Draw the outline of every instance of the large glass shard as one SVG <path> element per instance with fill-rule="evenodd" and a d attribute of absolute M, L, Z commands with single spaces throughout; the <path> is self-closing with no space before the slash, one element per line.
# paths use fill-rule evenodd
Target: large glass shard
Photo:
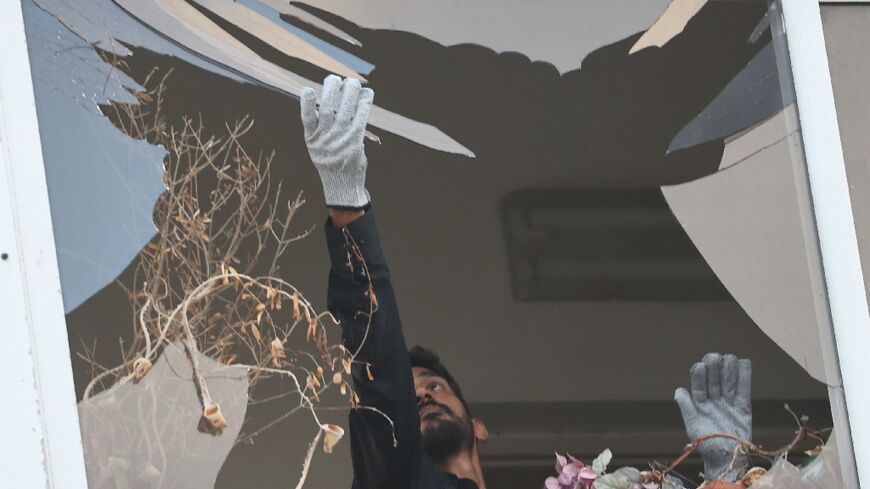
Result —
<path fill-rule="evenodd" d="M 140 21 L 185 47 L 208 59 L 245 75 L 251 80 L 270 88 L 297 96 L 302 87 L 308 86 L 320 89 L 320 85 L 270 63 L 263 59 L 223 30 L 189 4 L 182 0 L 115 0 L 119 5 Z M 434 149 L 473 156 L 472 152 L 436 128 L 376 107 L 371 110 L 370 125 L 383 129 Z"/>
<path fill-rule="evenodd" d="M 840 456 L 836 439 L 836 432 L 832 432 L 819 454 L 811 461 L 800 467 L 794 465 L 785 458 L 778 458 L 769 471 L 751 485 L 757 489 L 778 489 L 782 488 L 793 489 L 859 489 L 842 478 L 840 462 Z"/>
<path fill-rule="evenodd" d="M 297 35 L 282 27 L 257 11 L 240 2 L 221 0 L 194 0 L 196 4 L 201 6 L 274 47 L 286 55 L 304 60 L 343 77 L 354 77 L 365 81 L 362 76 L 354 70 L 313 46 Z"/>
<path fill-rule="evenodd" d="M 288 32 L 292 37 L 305 41 L 308 45 L 306 49 L 314 48 L 333 59 L 339 66 L 343 66 L 356 77 L 362 79 L 362 74 L 368 75 L 374 69 L 374 65 L 338 47 L 331 44 L 308 32 L 285 21 L 281 18 L 281 12 L 285 10 L 295 12 L 296 8 L 284 9 L 276 9 L 258 0 L 237 0 L 233 3 L 242 5 L 259 15 L 260 20 L 264 19 L 280 29 Z M 341 31 L 329 29 L 328 33 L 335 36 L 345 35 Z M 317 26 L 329 28 L 331 26 L 325 22 L 321 22 Z M 254 35 L 258 35 L 255 27 L 254 31 L 248 31 Z M 281 50 L 282 46 L 272 44 L 275 48 Z M 288 56 L 297 56 L 291 52 Z M 209 0 L 210 4 L 216 0 Z M 324 65 L 318 65 L 327 69 Z M 265 42 L 268 39 L 262 38 Z M 358 45 L 359 41 L 354 40 Z"/>
<path fill-rule="evenodd" d="M 645 0 L 641 2 L 628 2 L 609 0 L 561 2 L 556 6 L 547 6 L 523 0 L 481 1 L 473 2 L 454 0 L 435 2 L 411 2 L 400 0 L 379 0 L 363 2 L 340 0 L 309 0 L 304 3 L 332 13 L 367 28 L 397 30 L 414 33 L 446 46 L 470 43 L 481 45 L 498 52 L 519 52 L 534 61 L 542 61 L 552 64 L 562 73 L 578 68 L 585 57 L 596 49 L 635 34 L 649 26 L 669 4 L 668 0 Z M 268 0 L 270 4 L 281 0 Z"/>
<path fill-rule="evenodd" d="M 56 16 L 86 41 L 121 56 L 129 54 L 129 50 L 117 41 L 178 57 L 210 71 L 235 79 L 255 83 L 297 97 L 301 86 L 311 86 L 319 91 L 321 85 L 267 62 L 212 22 L 189 4 L 181 0 L 111 1 L 107 0 L 34 0 L 42 7 Z M 435 127 L 374 106 L 370 118 L 370 125 L 396 134 L 433 149 L 473 156 L 471 151 Z M 133 20 L 131 14 L 143 24 Z"/>
<path fill-rule="evenodd" d="M 239 75 L 189 52 L 170 40 L 163 38 L 145 25 L 132 21 L 129 15 L 111 0 L 32 0 L 38 5 L 53 15 L 88 44 L 121 57 L 125 57 L 132 54 L 125 44 L 145 48 L 155 52 L 175 57 L 199 67 L 238 81 L 244 80 Z M 29 4 L 30 0 L 24 0 L 22 4 Z"/>
<path fill-rule="evenodd" d="M 691 19 L 707 2 L 707 0 L 673 0 L 661 16 L 638 40 L 629 51 L 629 55 L 641 50 L 650 47 L 662 47 L 675 36 L 681 33 Z"/>
<path fill-rule="evenodd" d="M 810 257 L 811 250 L 806 243 L 804 223 L 792 159 L 795 154 L 801 154 L 799 134 L 794 126 L 784 135 L 772 136 L 771 127 L 789 127 L 788 121 L 795 119 L 793 107 L 777 115 L 781 120 L 763 124 L 745 133 L 726 145 L 723 170 L 692 182 L 662 188 L 668 204 L 698 249 L 725 286 L 756 324 L 814 378 L 833 385 L 839 381 L 835 369 L 831 369 L 824 356 L 819 328 L 821 312 L 816 304 L 819 293 L 811 275 L 813 263 Z"/>
<path fill-rule="evenodd" d="M 248 377 L 246 367 L 222 365 L 195 351 L 198 365 L 212 397 L 218 404 L 228 424 L 222 434 L 215 436 L 198 431 L 197 426 L 203 411 L 195 389 L 191 367 L 181 344 L 168 346 L 141 382 L 120 384 L 80 402 L 78 406 L 89 486 L 94 489 L 112 488 L 147 489 L 165 488 L 212 489 L 221 466 L 235 444 L 244 420 L 248 402 Z"/>
<path fill-rule="evenodd" d="M 720 162 L 719 171 L 746 160 L 762 149 L 776 144 L 785 138 L 791 136 L 799 126 L 798 116 L 796 106 L 792 103 L 786 107 L 778 114 L 746 131 L 737 134 L 727 139 L 722 158 Z"/>
<path fill-rule="evenodd" d="M 324 31 L 355 46 L 361 46 L 361 42 L 349 34 L 309 13 L 295 6 L 291 5 L 285 0 L 242 0 L 244 4 L 259 3 L 269 7 L 280 14 L 296 18 L 307 24 Z"/>
<path fill-rule="evenodd" d="M 677 134 L 668 147 L 668 152 L 686 148 L 734 134 L 759 122 L 769 118 L 794 101 L 794 93 L 790 90 L 781 90 L 774 40 L 766 45 L 702 112 Z"/>
<path fill-rule="evenodd" d="M 127 90 L 141 88 L 137 83 L 101 59 L 91 47 L 61 24 L 58 20 L 29 1 L 24 1 L 23 6 L 27 22 L 27 34 L 52 214 L 65 309 L 69 312 L 118 276 L 156 232 L 152 219 L 153 204 L 165 188 L 162 180 L 165 149 L 126 136 L 100 113 L 98 105 L 112 101 L 129 104 L 138 102 Z"/>

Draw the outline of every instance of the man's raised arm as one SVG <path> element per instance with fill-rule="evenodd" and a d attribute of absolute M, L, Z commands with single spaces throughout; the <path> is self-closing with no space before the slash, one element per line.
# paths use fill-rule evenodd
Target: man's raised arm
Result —
<path fill-rule="evenodd" d="M 363 142 L 366 123 L 373 101 L 374 91 L 360 86 L 360 81 L 329 76 L 325 81 L 319 105 L 314 91 L 308 87 L 301 92 L 301 115 L 310 156 L 320 175 L 330 216 L 326 224 L 326 234 L 331 264 L 329 277 L 328 308 L 341 323 L 345 348 L 355 355 L 352 374 L 361 407 L 351 411 L 349 424 L 354 473 L 354 487 L 358 489 L 393 488 L 414 488 L 419 477 L 421 453 L 419 423 L 411 368 L 404 340 L 389 272 L 382 252 L 365 182 L 367 163 Z"/>

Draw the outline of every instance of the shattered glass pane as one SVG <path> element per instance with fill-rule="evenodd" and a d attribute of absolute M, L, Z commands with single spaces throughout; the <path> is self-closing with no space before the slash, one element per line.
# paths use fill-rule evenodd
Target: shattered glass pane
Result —
<path fill-rule="evenodd" d="M 697 14 L 700 10 L 707 2 L 707 0 L 672 0 L 660 18 L 651 26 L 644 33 L 632 47 L 629 52 L 631 54 L 642 49 L 653 47 L 662 47 L 675 36 L 681 33 L 693 16 Z"/>
<path fill-rule="evenodd" d="M 724 139 L 725 144 L 718 172 L 701 179 L 661 189 L 674 213 L 718 277 L 759 327 L 815 378 L 830 385 L 838 385 L 840 380 L 827 308 L 809 192 L 782 22 L 777 3 L 772 3 L 764 20 L 758 24 L 771 30 L 771 40 L 724 88 L 705 109 L 674 138 L 667 151 L 681 149 L 715 139 Z M 757 27 L 747 42 L 758 40 Z"/>
<path fill-rule="evenodd" d="M 768 43 L 704 110 L 691 122 L 679 132 L 669 146 L 668 151 L 675 151 L 730 135 L 749 127 L 770 117 L 794 101 L 793 91 L 780 92 L 780 78 L 778 73 L 774 41 Z"/>
<path fill-rule="evenodd" d="M 369 126 L 367 186 L 373 197 L 409 341 L 439 351 L 492 435 L 480 456 L 490 487 L 539 487 L 551 469 L 554 449 L 590 461 L 605 448 L 613 449 L 615 465 L 642 467 L 676 456 L 688 440 L 672 398 L 675 387 L 687 385 L 687 369 L 707 351 L 734 352 L 753 360 L 757 440 L 773 448 L 794 435 L 793 418 L 781 408 L 788 401 L 821 428 L 832 424 L 825 385 L 839 382 L 825 333 L 825 301 L 805 184 L 799 126 L 777 6 L 766 0 L 561 0 L 543 5 L 523 0 L 466 2 L 229 0 L 23 0 L 77 391 L 80 399 L 93 380 L 143 350 L 141 330 L 164 321 L 170 312 L 143 305 L 147 298 L 183 298 L 159 290 L 191 280 L 182 266 L 148 276 L 150 257 L 201 249 L 226 216 L 168 213 L 168 187 L 185 175 L 173 164 L 194 145 L 206 155 L 231 128 L 243 127 L 241 151 L 224 161 L 231 167 L 247 157 L 254 163 L 238 172 L 268 177 L 269 204 L 304 193 L 287 253 L 271 264 L 279 277 L 306 293 L 315 309 L 324 310 L 328 265 L 322 239 L 322 187 L 303 140 L 297 98 L 301 86 L 315 87 L 329 73 L 360 77 L 378 93 Z M 260 381 L 215 343 L 197 356 L 229 427 L 217 438 L 197 431 L 201 407 L 183 351 L 168 346 L 139 384 L 125 380 L 126 370 L 100 386 L 106 390 L 79 403 L 89 479 L 93 487 L 295 487 L 316 427 L 308 415 L 290 379 Z M 210 313 L 210 304 L 188 316 L 215 328 L 228 327 L 234 345 L 252 344 L 258 365 L 280 364 L 270 321 Z M 349 487 L 352 479 L 350 443 L 342 442 L 331 455 L 314 456 L 305 488 Z M 259 276 L 256 243 L 247 243 L 219 266 L 198 255 L 192 261 L 211 274 Z M 117 107 L 159 108 L 161 136 L 130 137 Z M 318 423 L 346 426 L 348 398 L 332 390 L 317 404 Z M 181 165 L 203 184 L 193 201 L 209 205 L 233 172 L 217 164 L 207 178 Z M 168 222 L 187 233 L 163 247 L 172 232 L 158 233 L 155 223 Z M 701 469 L 701 458 L 692 455 L 680 470 L 691 480 Z M 169 133 L 192 127 L 197 143 Z M 289 298 L 276 316 L 293 317 Z M 229 214 L 243 207 L 234 200 L 221 211 Z M 157 80 L 165 98 L 153 101 Z M 224 284 L 240 297 L 251 291 Z M 341 335 L 332 324 L 331 342 Z"/>
<path fill-rule="evenodd" d="M 782 488 L 795 489 L 811 489 L 826 488 L 857 489 L 857 487 L 843 480 L 840 465 L 840 456 L 837 444 L 836 432 L 832 432 L 826 443 L 819 454 L 811 461 L 805 465 L 799 467 L 792 464 L 785 458 L 778 458 L 771 469 L 751 486 L 760 489 L 778 489 Z"/>
<path fill-rule="evenodd" d="M 71 311 L 118 276 L 156 232 L 150 216 L 156 199 L 165 189 L 162 182 L 164 149 L 124 135 L 102 115 L 98 106 L 112 101 L 134 105 L 138 100 L 128 91 L 143 89 L 138 83 L 100 58 L 87 43 L 63 26 L 55 17 L 26 0 L 23 5 L 27 19 L 28 46 L 31 59 L 36 100 L 46 168 L 65 309 Z"/>
<path fill-rule="evenodd" d="M 248 402 L 248 374 L 245 368 L 222 365 L 197 352 L 198 364 L 212 396 L 219 405 L 229 427 L 217 437 L 197 430 L 203 410 L 196 393 L 191 366 L 180 343 L 167 348 L 140 382 L 117 385 L 80 402 L 78 406 L 89 485 L 91 489 L 145 489 L 168 488 L 208 489 L 213 487 L 224 461 L 235 444 L 244 420 Z"/>
<path fill-rule="evenodd" d="M 720 171 L 702 179 L 661 189 L 672 210 L 718 277 L 755 322 L 760 327 L 813 376 L 821 381 L 835 381 L 839 377 L 836 369 L 827 370 L 818 326 L 823 305 L 816 303 L 821 291 L 813 281 L 809 258 L 815 250 L 805 243 L 805 215 L 801 214 L 801 196 L 794 181 L 793 157 L 800 152 L 800 138 L 796 128 L 795 106 L 790 105 L 785 111 L 726 144 Z M 790 131 L 780 131 L 788 125 L 792 125 Z"/>

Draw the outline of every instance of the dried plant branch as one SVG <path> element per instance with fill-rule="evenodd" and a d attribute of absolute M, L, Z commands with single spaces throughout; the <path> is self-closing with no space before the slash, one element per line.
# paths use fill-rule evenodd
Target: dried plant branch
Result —
<path fill-rule="evenodd" d="M 270 170 L 275 154 L 253 154 L 245 148 L 245 137 L 254 125 L 250 116 L 225 126 L 221 135 L 208 134 L 200 119 L 185 118 L 176 126 L 168 125 L 162 107 L 168 74 L 158 78 L 154 69 L 142 85 L 151 89 L 136 94 L 139 105 L 113 103 L 101 109 L 125 134 L 166 148 L 163 180 L 167 191 L 159 198 L 152 215 L 158 233 L 140 253 L 130 280 L 118 283 L 130 298 L 133 310 L 132 341 L 121 343 L 121 364 L 98 372 L 93 350 L 83 355 L 95 372 L 84 393 L 85 399 L 111 386 L 141 380 L 165 348 L 183 348 L 192 369 L 192 383 L 203 410 L 198 430 L 219 436 L 227 425 L 217 401 L 213 399 L 196 359 L 203 354 L 223 364 L 246 367 L 252 393 L 262 380 L 272 378 L 289 380 L 288 395 L 299 398 L 285 416 L 236 441 L 246 441 L 291 414 L 305 409 L 319 429 L 315 444 L 324 428 L 316 410 L 321 396 L 330 387 L 338 387 L 353 408 L 374 410 L 392 422 L 383 412 L 359 405 L 359 398 L 346 379 L 359 351 L 349 352 L 340 342 L 330 343 L 327 332 L 338 324 L 330 312 L 318 312 L 304 294 L 284 278 L 280 265 L 291 244 L 309 235 L 311 227 L 294 233 L 294 217 L 305 202 L 301 193 L 288 200 L 283 185 L 273 183 Z M 368 298 L 366 338 L 378 302 L 370 282 Z M 353 238 L 346 234 L 355 258 L 368 277 L 367 265 Z M 310 447 L 298 487 L 304 483 L 313 451 Z"/>
<path fill-rule="evenodd" d="M 726 469 L 720 477 L 724 477 L 734 470 L 735 461 L 742 452 L 751 455 L 758 455 L 773 458 L 786 455 L 795 449 L 805 438 L 811 438 L 818 441 L 823 440 L 821 436 L 822 430 L 811 428 L 806 425 L 808 418 L 804 417 L 798 418 L 787 404 L 786 409 L 794 417 L 798 424 L 798 428 L 793 439 L 786 445 L 775 450 L 766 450 L 761 446 L 743 438 L 729 433 L 715 433 L 706 435 L 693 440 L 673 462 L 662 470 L 655 469 L 648 473 L 646 482 L 655 482 L 661 484 L 665 481 L 666 477 L 693 453 L 705 442 L 712 439 L 727 439 L 737 442 L 731 461 Z"/>

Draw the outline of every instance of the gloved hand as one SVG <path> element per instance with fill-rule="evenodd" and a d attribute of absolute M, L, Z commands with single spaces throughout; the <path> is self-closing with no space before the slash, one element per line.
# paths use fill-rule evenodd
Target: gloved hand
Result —
<path fill-rule="evenodd" d="M 339 76 L 329 75 L 324 81 L 319 107 L 315 91 L 307 86 L 300 93 L 301 116 L 305 139 L 311 159 L 320 175 L 327 207 L 357 209 L 365 207 L 370 201 L 369 193 L 365 188 L 365 179 L 367 164 L 363 141 L 368 117 L 373 104 L 374 92 L 368 88 L 362 88 L 359 80 L 348 78 L 343 81 Z"/>
<path fill-rule="evenodd" d="M 750 441 L 752 434 L 751 389 L 751 362 L 747 359 L 738 359 L 733 355 L 720 355 L 716 353 L 707 353 L 701 362 L 695 364 L 691 369 L 691 394 L 684 388 L 676 389 L 674 397 L 679 406 L 688 435 L 691 440 L 713 433 L 728 433 Z M 731 462 L 738 443 L 729 439 L 715 438 L 704 442 L 699 449 L 704 461 L 704 473 L 706 481 L 719 478 Z M 746 456 L 742 454 L 735 460 L 733 470 L 723 478 L 728 481 L 734 482 L 748 461 Z"/>

